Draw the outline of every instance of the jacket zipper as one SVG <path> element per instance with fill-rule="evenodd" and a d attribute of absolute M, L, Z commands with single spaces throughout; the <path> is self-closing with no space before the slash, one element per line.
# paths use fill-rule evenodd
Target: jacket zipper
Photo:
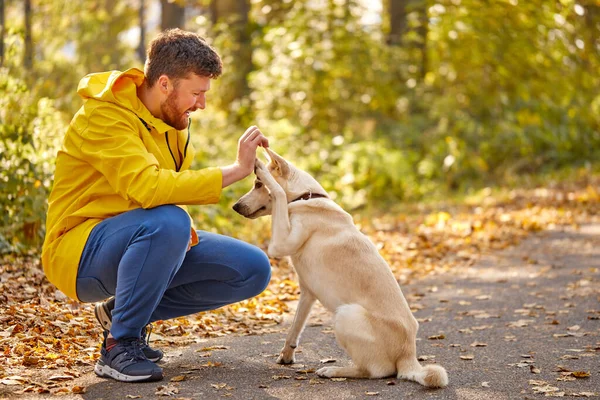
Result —
<path fill-rule="evenodd" d="M 168 132 L 165 132 L 165 139 L 171 156 L 174 162 L 176 169 L 177 172 L 179 172 L 185 158 L 187 154 L 187 149 L 189 145 L 191 134 L 190 135 L 191 117 L 188 121 L 188 125 L 187 134 L 188 132 L 186 143 L 184 149 L 183 160 L 181 160 L 181 165 L 178 165 L 177 161 L 174 155 L 170 146 L 168 135 Z M 138 117 L 142 123 L 146 128 L 148 132 L 152 132 L 149 126 L 144 120 L 139 117 Z"/>

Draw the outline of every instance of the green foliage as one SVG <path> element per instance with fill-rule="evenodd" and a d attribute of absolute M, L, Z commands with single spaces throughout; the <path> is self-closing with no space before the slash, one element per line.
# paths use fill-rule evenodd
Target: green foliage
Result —
<path fill-rule="evenodd" d="M 249 124 L 257 124 L 270 139 L 273 149 L 314 175 L 344 207 L 351 209 L 409 200 L 421 201 L 453 191 L 466 192 L 483 186 L 511 181 L 521 175 L 582 166 L 600 159 L 600 53 L 600 5 L 572 0 L 502 1 L 466 0 L 411 0 L 407 7 L 407 30 L 400 45 L 391 46 L 385 41 L 391 25 L 385 12 L 381 21 L 366 23 L 367 2 L 355 0 L 297 1 L 253 0 L 247 26 L 236 24 L 236 15 L 213 26 L 201 11 L 209 9 L 210 0 L 201 0 L 187 27 L 207 37 L 224 57 L 224 76 L 213 83 L 207 110 L 194 116 L 193 139 L 198 152 L 197 167 L 231 164 L 234 159 L 238 139 Z M 39 244 L 54 155 L 69 118 L 81 104 L 75 93 L 78 80 L 89 72 L 138 66 L 133 47 L 124 40 L 135 25 L 135 12 L 129 1 L 73 2 L 38 0 L 34 12 L 34 41 L 37 45 L 33 71 L 23 71 L 21 66 L 24 31 L 16 6 L 9 4 L 5 40 L 7 61 L 0 77 L 2 186 L 0 202 L 5 210 L 0 230 L 5 249 L 13 250 L 25 243 Z M 225 190 L 220 206 L 192 208 L 199 227 L 259 241 L 261 232 L 249 230 L 264 225 L 249 224 L 229 210 L 234 201 L 250 187 L 250 179 Z"/>
<path fill-rule="evenodd" d="M 54 107 L 52 100 L 46 98 L 36 99 L 28 90 L 23 81 L 8 75 L 3 68 L 0 74 L 0 89 L 4 94 L 0 99 L 0 183 L 0 205 L 4 211 L 0 223 L 0 252 L 20 252 L 40 246 L 43 240 L 47 196 L 50 188 L 55 156 L 59 140 L 66 128 L 61 115 Z"/>

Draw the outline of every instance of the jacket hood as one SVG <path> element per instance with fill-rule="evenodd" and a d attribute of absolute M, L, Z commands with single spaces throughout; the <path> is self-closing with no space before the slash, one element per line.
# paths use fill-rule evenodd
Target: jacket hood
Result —
<path fill-rule="evenodd" d="M 85 76 L 79 83 L 77 92 L 85 102 L 90 99 L 112 103 L 132 111 L 140 118 L 157 129 L 158 132 L 165 132 L 169 130 L 174 129 L 161 120 L 153 116 L 137 96 L 137 88 L 143 84 L 145 77 L 144 73 L 140 70 L 136 68 L 132 68 L 123 72 L 119 71 L 112 71 L 90 74 Z"/>

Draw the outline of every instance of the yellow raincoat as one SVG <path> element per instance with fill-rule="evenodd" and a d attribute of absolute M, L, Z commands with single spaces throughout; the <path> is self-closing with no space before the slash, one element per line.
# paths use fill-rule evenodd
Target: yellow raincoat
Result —
<path fill-rule="evenodd" d="M 77 299 L 76 282 L 79 261 L 90 232 L 101 220 L 138 208 L 151 208 L 166 204 L 210 204 L 218 202 L 221 194 L 222 176 L 220 168 L 208 168 L 200 170 L 189 170 L 195 153 L 189 138 L 189 131 L 178 131 L 152 115 L 137 96 L 136 88 L 144 81 L 144 73 L 136 68 L 123 72 L 115 71 L 87 75 L 79 84 L 78 93 L 84 100 L 84 104 L 73 118 L 65 136 L 62 148 L 57 154 L 54 184 L 49 199 L 45 241 L 43 246 L 42 263 L 47 278 L 70 298 Z M 192 245 L 199 243 L 193 227 L 191 233 Z"/>

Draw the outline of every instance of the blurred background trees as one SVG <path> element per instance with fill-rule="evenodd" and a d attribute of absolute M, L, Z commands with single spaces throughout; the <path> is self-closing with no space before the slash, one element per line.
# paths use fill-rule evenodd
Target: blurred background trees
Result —
<path fill-rule="evenodd" d="M 78 82 L 86 73 L 143 66 L 147 42 L 161 29 L 177 27 L 198 32 L 217 48 L 224 61 L 224 75 L 213 83 L 206 110 L 193 116 L 193 136 L 198 153 L 197 167 L 229 163 L 235 156 L 236 140 L 249 124 L 256 124 L 270 137 L 273 149 L 313 173 L 342 205 L 351 210 L 369 205 L 380 209 L 390 202 L 411 201 L 511 182 L 515 177 L 568 167 L 592 168 L 600 159 L 600 2 L 596 0 L 382 0 L 92 0 L 80 2 L 45 0 L 0 0 L 0 201 L 3 211 L 0 223 L 0 252 L 38 251 L 43 237 L 47 194 L 51 188 L 54 158 L 70 119 L 81 103 L 75 92 Z M 220 206 L 196 208 L 194 214 L 202 228 L 233 234 L 243 222 L 227 208 L 250 185 L 240 184 L 225 192 Z"/>

